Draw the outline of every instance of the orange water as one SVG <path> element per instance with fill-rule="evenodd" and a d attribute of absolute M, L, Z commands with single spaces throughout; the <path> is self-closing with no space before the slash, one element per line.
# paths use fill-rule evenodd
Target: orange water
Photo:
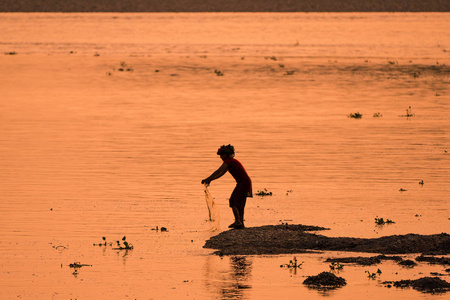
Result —
<path fill-rule="evenodd" d="M 249 198 L 246 211 L 246 226 L 255 226 L 285 222 L 330 227 L 329 236 L 377 237 L 392 234 L 449 232 L 450 156 L 450 107 L 449 102 L 450 14 L 0 14 L 0 51 L 18 55 L 0 55 L 0 144 L 0 295 L 2 299 L 163 299 L 172 298 L 205 299 L 288 299 L 293 295 L 314 299 L 328 296 L 334 299 L 394 299 L 439 299 L 446 297 L 386 288 L 379 283 L 385 280 L 414 279 L 443 271 L 443 267 L 423 265 L 409 271 L 389 262 L 369 268 L 346 266 L 340 275 L 348 280 L 348 286 L 326 294 L 309 289 L 301 284 L 305 277 L 329 270 L 326 257 L 349 255 L 344 253 L 296 255 L 305 264 L 296 274 L 281 268 L 293 255 L 270 256 L 216 257 L 201 246 L 218 231 L 211 231 L 201 180 L 221 165 L 215 153 L 219 145 L 231 143 L 236 146 L 236 155 L 253 179 L 254 192 L 267 188 L 274 196 Z M 234 220 L 226 201 L 235 183 L 227 174 L 209 187 L 220 211 L 222 231 Z M 112 243 L 126 235 L 134 250 L 120 251 L 92 245 L 101 242 L 104 235 Z M 380 268 L 384 274 L 377 280 L 369 280 L 363 272 Z M 376 227 L 374 217 L 393 219 L 396 224 Z M 76 273 L 68 265 L 75 262 L 93 265 L 80 268 Z M 356 111 L 364 114 L 361 120 L 346 117 Z M 402 117 L 410 105 L 415 116 Z M 375 119 L 372 114 L 379 112 L 384 116 Z M 152 230 L 166 226 L 168 232 Z M 213 71 L 220 70 L 225 76 L 217 76 Z"/>

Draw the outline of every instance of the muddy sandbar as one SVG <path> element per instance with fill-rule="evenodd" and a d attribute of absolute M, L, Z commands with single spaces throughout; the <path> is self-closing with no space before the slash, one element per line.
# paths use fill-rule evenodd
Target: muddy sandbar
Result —
<path fill-rule="evenodd" d="M 216 249 L 215 254 L 224 255 L 249 255 L 272 254 L 283 254 L 302 253 L 314 251 L 340 251 L 395 254 L 420 253 L 435 255 L 444 255 L 450 253 L 450 235 L 445 233 L 430 235 L 409 234 L 388 236 L 376 238 L 327 237 L 323 235 L 317 234 L 314 231 L 326 230 L 326 228 L 316 226 L 294 225 L 267 225 L 265 226 L 229 230 L 212 237 L 205 244 L 203 248 Z"/>

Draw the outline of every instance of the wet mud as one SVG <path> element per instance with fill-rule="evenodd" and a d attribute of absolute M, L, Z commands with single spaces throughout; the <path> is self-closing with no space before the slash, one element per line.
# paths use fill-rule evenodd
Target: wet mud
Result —
<path fill-rule="evenodd" d="M 328 272 L 323 272 L 315 276 L 310 276 L 306 279 L 304 280 L 303 284 L 304 284 L 311 288 L 320 289 L 334 289 L 346 285 L 346 281 L 344 278 L 336 276 L 335 274 Z"/>
<path fill-rule="evenodd" d="M 393 286 L 399 288 L 407 288 L 411 287 L 419 291 L 427 293 L 444 293 L 450 291 L 450 283 L 437 277 L 425 277 L 415 280 L 388 281 L 382 283 L 391 288 Z"/>
<path fill-rule="evenodd" d="M 326 228 L 316 226 L 294 225 L 266 225 L 266 226 L 229 230 L 221 233 L 213 237 L 206 241 L 204 248 L 212 249 L 216 249 L 215 254 L 224 255 L 249 255 L 272 254 L 285 254 L 302 253 L 316 251 L 340 251 L 393 254 L 421 253 L 425 255 L 443 255 L 450 254 L 450 235 L 446 233 L 427 235 L 412 234 L 387 236 L 379 238 L 373 238 L 327 237 L 316 233 L 312 231 L 326 230 Z"/>

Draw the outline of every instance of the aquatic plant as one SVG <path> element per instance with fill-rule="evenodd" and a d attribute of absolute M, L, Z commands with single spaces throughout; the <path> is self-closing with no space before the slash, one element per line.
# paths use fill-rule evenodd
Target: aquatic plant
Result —
<path fill-rule="evenodd" d="M 386 221 L 382 218 L 380 218 L 376 217 L 375 219 L 375 223 L 378 225 L 392 224 L 395 223 L 395 222 L 389 219 L 386 219 Z"/>
<path fill-rule="evenodd" d="M 293 260 L 290 260 L 288 264 L 284 264 L 280 265 L 280 267 L 293 268 L 293 269 L 300 268 L 303 266 L 301 265 L 305 262 L 298 263 L 297 259 L 294 255 Z"/>
<path fill-rule="evenodd" d="M 358 119 L 362 118 L 362 114 L 358 112 L 354 113 L 352 113 L 348 115 L 349 118 L 353 118 Z"/>
<path fill-rule="evenodd" d="M 263 189 L 265 190 L 258 190 L 256 194 L 258 196 L 272 196 L 272 192 L 268 192 L 266 188 Z"/>
<path fill-rule="evenodd" d="M 424 185 L 424 181 L 422 179 L 420 182 L 419 180 L 419 184 L 423 186 Z"/>
<path fill-rule="evenodd" d="M 14 51 L 10 52 L 6 52 L 3 54 L 8 55 L 14 55 L 18 54 Z"/>
<path fill-rule="evenodd" d="M 86 264 L 82 264 L 79 262 L 75 262 L 68 265 L 70 266 L 68 267 L 73 268 L 80 268 L 84 266 L 91 266 L 93 265 Z"/>
<path fill-rule="evenodd" d="M 295 71 L 286 71 L 284 75 L 285 76 L 287 76 L 294 75 Z"/>
<path fill-rule="evenodd" d="M 406 109 L 406 115 L 401 115 L 401 117 L 405 117 L 409 118 L 410 117 L 414 117 L 415 115 L 416 114 L 412 113 L 412 110 L 410 105 L 409 108 Z"/>
<path fill-rule="evenodd" d="M 374 112 L 373 117 L 382 117 L 382 114 L 379 112 L 375 113 Z"/>
<path fill-rule="evenodd" d="M 121 64 L 120 65 L 121 67 L 117 70 L 122 72 L 125 71 L 130 72 L 134 71 L 132 67 L 127 65 L 127 63 L 123 61 L 119 63 Z"/>
<path fill-rule="evenodd" d="M 379 269 L 378 268 L 377 272 L 373 273 L 369 271 L 365 271 L 365 273 L 367 273 L 369 278 L 371 279 L 375 279 L 376 277 L 381 275 L 382 271 Z"/>
<path fill-rule="evenodd" d="M 332 262 L 329 266 L 331 270 L 342 270 L 344 266 L 342 265 L 338 262 Z"/>
<path fill-rule="evenodd" d="M 286 195 L 288 195 L 294 191 L 292 190 L 288 190 L 286 193 Z"/>
<path fill-rule="evenodd" d="M 217 76 L 224 76 L 224 73 L 222 71 L 215 69 L 214 71 Z"/>
<path fill-rule="evenodd" d="M 127 242 L 126 240 L 126 236 L 125 235 L 122 239 L 122 241 L 123 245 L 122 246 L 120 241 L 116 241 L 117 245 L 117 248 L 113 248 L 113 250 L 130 250 L 134 248 L 132 244 Z"/>
<path fill-rule="evenodd" d="M 277 58 L 274 56 L 267 56 L 263 58 L 267 59 L 265 60 L 270 60 L 268 59 L 272 60 L 277 61 Z"/>
<path fill-rule="evenodd" d="M 279 64 L 280 69 L 281 68 L 284 68 L 286 66 L 283 64 Z"/>

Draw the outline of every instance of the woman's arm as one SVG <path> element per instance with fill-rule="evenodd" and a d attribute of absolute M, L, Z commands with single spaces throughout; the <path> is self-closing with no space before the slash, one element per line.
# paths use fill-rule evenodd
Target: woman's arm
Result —
<path fill-rule="evenodd" d="M 218 169 L 207 178 L 203 180 L 202 179 L 202 184 L 204 183 L 208 184 L 213 180 L 217 179 L 221 177 L 226 173 L 228 169 L 228 165 L 224 162 Z"/>

